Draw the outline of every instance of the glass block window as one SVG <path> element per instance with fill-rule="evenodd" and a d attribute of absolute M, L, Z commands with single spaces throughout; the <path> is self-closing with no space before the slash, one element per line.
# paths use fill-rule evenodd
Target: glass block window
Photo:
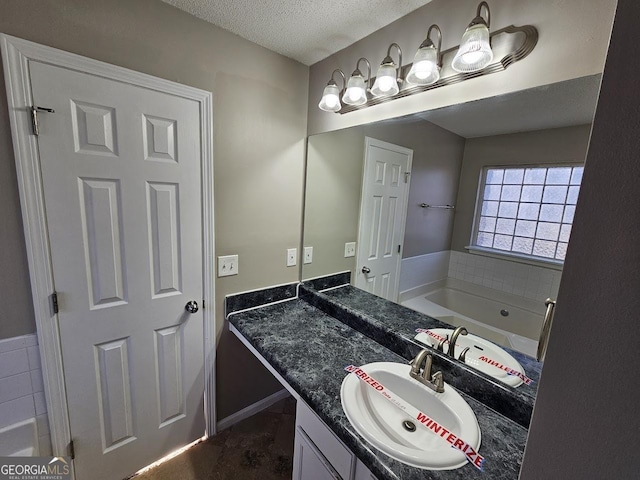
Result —
<path fill-rule="evenodd" d="M 477 223 L 474 235 L 475 246 L 545 259 L 564 261 L 583 172 L 583 166 L 537 166 L 533 167 L 490 167 L 485 169 L 478 202 L 476 215 Z"/>

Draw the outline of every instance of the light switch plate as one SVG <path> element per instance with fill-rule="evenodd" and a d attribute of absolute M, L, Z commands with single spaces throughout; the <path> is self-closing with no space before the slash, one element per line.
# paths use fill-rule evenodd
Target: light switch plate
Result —
<path fill-rule="evenodd" d="M 345 258 L 350 257 L 354 257 L 356 252 L 356 242 L 348 242 L 346 243 L 345 244 L 345 249 L 344 256 Z"/>
<path fill-rule="evenodd" d="M 291 249 L 287 249 L 287 267 L 295 266 L 297 262 L 297 248 L 289 248 Z"/>
<path fill-rule="evenodd" d="M 303 262 L 304 264 L 308 264 L 312 263 L 313 252 L 313 248 L 314 247 L 310 246 L 308 247 L 304 247 L 304 255 Z"/>
<path fill-rule="evenodd" d="M 237 275 L 238 273 L 239 264 L 238 255 L 229 255 L 225 256 L 218 256 L 218 277 L 222 277 L 226 276 Z"/>

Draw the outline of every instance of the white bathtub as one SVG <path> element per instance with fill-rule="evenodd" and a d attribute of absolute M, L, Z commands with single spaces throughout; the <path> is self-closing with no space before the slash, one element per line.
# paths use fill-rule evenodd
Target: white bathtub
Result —
<path fill-rule="evenodd" d="M 36 418 L 32 418 L 4 427 L 0 429 L 0 456 L 39 456 L 38 439 L 38 432 Z"/>
<path fill-rule="evenodd" d="M 504 346 L 535 357 L 537 347 L 537 343 L 544 316 L 544 303 L 451 278 L 445 280 L 432 284 L 433 289 L 412 298 L 402 300 L 401 304 L 454 326 L 464 325 L 470 332 Z M 506 316 L 500 312 L 509 312 Z"/>

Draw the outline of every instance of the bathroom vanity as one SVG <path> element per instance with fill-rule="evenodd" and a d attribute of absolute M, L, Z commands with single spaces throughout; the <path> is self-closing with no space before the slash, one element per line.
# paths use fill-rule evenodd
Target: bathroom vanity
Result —
<path fill-rule="evenodd" d="M 427 470 L 410 466 L 385 455 L 360 436 L 347 418 L 341 404 L 340 391 L 347 365 L 363 365 L 374 362 L 393 362 L 407 364 L 407 358 L 397 353 L 401 348 L 398 337 L 372 338 L 371 331 L 362 331 L 342 321 L 346 308 L 333 303 L 334 315 L 311 304 L 314 293 L 311 289 L 303 293 L 302 287 L 294 284 L 264 291 L 228 297 L 226 305 L 230 329 L 298 400 L 294 468 L 294 478 L 393 479 L 517 479 L 520 468 L 527 432 L 522 423 L 528 424 L 528 419 L 512 420 L 459 387 L 467 381 L 468 372 L 449 367 L 440 356 L 434 355 L 434 369 L 443 371 L 445 382 L 455 387 L 474 413 L 481 432 L 480 454 L 485 457 L 484 470 L 480 471 L 468 463 L 454 470 Z M 490 383 L 488 394 L 485 388 L 480 388 L 480 399 L 499 396 Z M 469 375 L 467 391 L 486 379 Z M 406 354 L 411 355 L 411 350 L 420 351 L 421 346 L 416 343 L 406 346 Z M 526 408 L 514 417 L 523 417 Z"/>
<path fill-rule="evenodd" d="M 415 340 L 416 329 L 431 329 L 450 328 L 450 326 L 438 320 L 395 303 L 370 294 L 349 284 L 349 276 L 335 275 L 301 284 L 299 291 L 300 297 L 315 306 L 375 340 L 409 361 L 422 349 L 432 345 Z M 531 381 L 529 385 L 523 384 L 516 388 L 512 388 L 484 373 L 453 359 L 444 353 L 433 350 L 433 355 L 437 357 L 448 382 L 523 426 L 528 427 L 532 413 L 542 364 L 534 359 L 513 350 L 501 348 L 508 354 L 517 360 Z"/>

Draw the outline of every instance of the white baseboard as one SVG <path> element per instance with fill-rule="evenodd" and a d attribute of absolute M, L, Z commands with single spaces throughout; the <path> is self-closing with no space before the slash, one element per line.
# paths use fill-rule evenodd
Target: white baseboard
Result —
<path fill-rule="evenodd" d="M 290 396 L 290 392 L 283 388 L 283 389 L 259 401 L 252 404 L 233 414 L 228 416 L 217 422 L 217 433 L 269 407 L 275 403 Z"/>

